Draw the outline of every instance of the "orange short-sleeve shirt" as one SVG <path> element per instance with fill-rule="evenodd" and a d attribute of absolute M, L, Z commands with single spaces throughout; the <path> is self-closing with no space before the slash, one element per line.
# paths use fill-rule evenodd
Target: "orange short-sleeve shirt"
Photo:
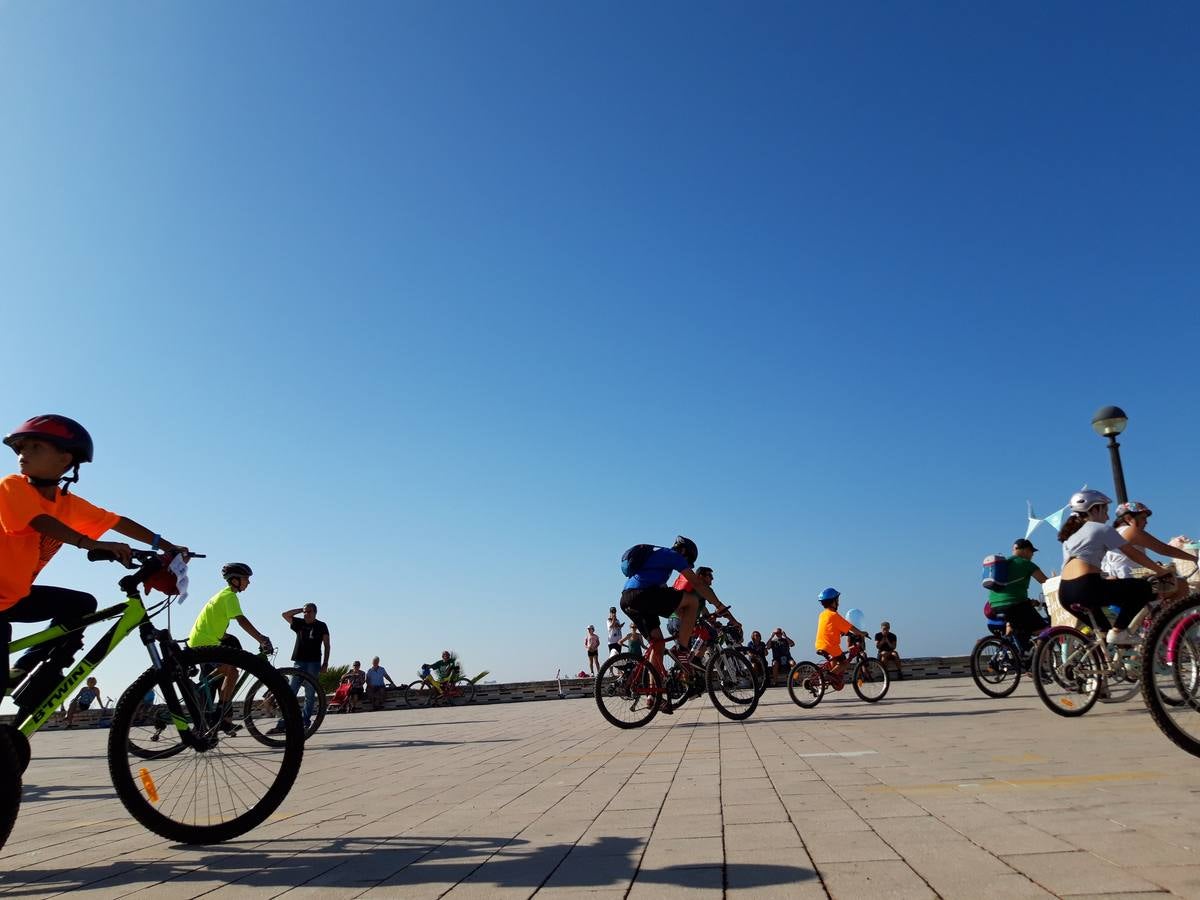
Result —
<path fill-rule="evenodd" d="M 56 490 L 55 500 L 47 499 L 21 475 L 13 474 L 0 479 L 0 611 L 7 609 L 29 594 L 33 581 L 61 546 L 61 542 L 43 535 L 32 528 L 30 523 L 40 515 L 48 515 L 92 539 L 97 539 L 120 521 L 120 516 L 96 506 L 75 495 Z"/>
<path fill-rule="evenodd" d="M 819 616 L 815 644 L 817 650 L 826 652 L 832 656 L 837 656 L 842 652 L 841 645 L 841 638 L 843 634 L 850 632 L 853 626 L 843 617 L 835 611 L 830 609 L 824 609 Z"/>

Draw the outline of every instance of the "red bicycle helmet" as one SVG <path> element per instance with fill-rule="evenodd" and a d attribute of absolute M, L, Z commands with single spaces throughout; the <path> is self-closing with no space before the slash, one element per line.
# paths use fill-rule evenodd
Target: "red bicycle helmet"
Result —
<path fill-rule="evenodd" d="M 60 450 L 72 454 L 76 464 L 93 461 L 94 443 L 87 430 L 79 423 L 65 416 L 54 414 L 47 414 L 30 418 L 4 437 L 3 443 L 16 451 L 15 442 L 22 437 L 34 437 L 51 444 Z"/>

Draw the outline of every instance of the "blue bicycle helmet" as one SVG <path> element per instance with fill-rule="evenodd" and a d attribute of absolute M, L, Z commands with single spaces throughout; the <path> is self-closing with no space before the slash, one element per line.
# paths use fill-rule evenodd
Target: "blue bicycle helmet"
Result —
<path fill-rule="evenodd" d="M 820 592 L 818 599 L 820 603 L 824 604 L 840 597 L 840 592 L 834 588 L 828 587 Z"/>

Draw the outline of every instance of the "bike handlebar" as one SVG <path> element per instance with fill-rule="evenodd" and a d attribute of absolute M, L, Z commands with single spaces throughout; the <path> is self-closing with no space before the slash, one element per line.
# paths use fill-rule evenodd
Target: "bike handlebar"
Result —
<path fill-rule="evenodd" d="M 130 556 L 138 565 L 131 564 L 124 566 L 129 569 L 136 569 L 157 560 L 161 560 L 165 558 L 156 551 L 132 549 Z M 94 562 L 105 561 L 113 562 L 118 561 L 118 557 L 111 551 L 100 549 L 92 549 L 87 552 L 87 559 Z M 205 558 L 205 554 L 188 552 L 187 556 L 189 560 L 193 558 Z"/>

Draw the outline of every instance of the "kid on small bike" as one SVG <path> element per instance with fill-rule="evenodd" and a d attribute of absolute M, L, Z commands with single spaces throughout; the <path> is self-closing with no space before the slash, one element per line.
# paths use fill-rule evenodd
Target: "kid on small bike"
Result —
<path fill-rule="evenodd" d="M 844 634 L 851 634 L 867 638 L 867 632 L 856 627 L 838 613 L 840 594 L 836 589 L 830 587 L 821 591 L 818 598 L 823 609 L 818 618 L 815 646 L 818 653 L 828 656 L 831 664 L 829 675 L 834 690 L 841 690 L 843 686 L 842 678 L 844 674 L 846 662 L 841 646 L 841 639 Z"/>
<path fill-rule="evenodd" d="M 252 637 L 257 640 L 262 652 L 270 652 L 272 648 L 271 640 L 259 631 L 242 612 L 239 594 L 247 590 L 253 573 L 247 563 L 231 562 L 222 566 L 221 573 L 226 582 L 226 587 L 210 598 L 201 610 L 194 623 L 187 641 L 189 648 L 220 645 L 241 649 L 240 642 L 233 636 L 226 633 L 233 619 Z M 228 703 L 236 685 L 237 671 L 229 666 L 219 666 L 219 670 L 224 676 L 221 683 L 220 698 L 223 704 Z"/>
<path fill-rule="evenodd" d="M 94 443 L 86 429 L 73 419 L 49 413 L 26 420 L 3 439 L 17 455 L 20 473 L 0 478 L 0 643 L 4 650 L 0 666 L 0 698 L 6 692 L 10 679 L 7 651 L 12 622 L 39 622 L 49 619 L 51 625 L 70 626 L 97 609 L 96 599 L 87 593 L 32 583 L 64 543 L 86 550 L 106 550 L 128 565 L 132 547 L 122 542 L 103 542 L 98 539 L 111 530 L 157 549 L 186 553 L 186 547 L 178 546 L 132 520 L 96 506 L 69 492 L 70 486 L 78 481 L 80 464 L 93 461 Z M 81 630 L 58 641 L 32 648 L 14 665 L 12 683 L 17 684 L 39 663 L 48 662 L 31 681 L 28 694 L 37 698 L 55 685 L 84 643 Z"/>

